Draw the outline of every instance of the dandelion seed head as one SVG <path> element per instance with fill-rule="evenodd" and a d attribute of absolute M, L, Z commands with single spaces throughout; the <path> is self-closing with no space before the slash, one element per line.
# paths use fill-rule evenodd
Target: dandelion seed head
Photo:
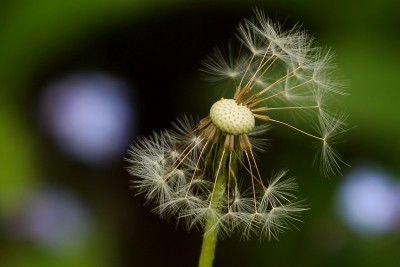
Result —
<path fill-rule="evenodd" d="M 243 238 L 249 238 L 253 235 L 268 239 L 277 238 L 280 233 L 293 228 L 301 213 L 307 209 L 296 196 L 298 187 L 293 177 L 287 177 L 288 170 L 279 171 L 268 180 L 262 176 L 257 153 L 264 152 L 268 141 L 267 134 L 272 125 L 284 128 L 291 132 L 305 135 L 318 143 L 317 159 L 324 175 L 337 173 L 343 163 L 338 152 L 333 146 L 346 128 L 345 115 L 338 115 L 329 108 L 326 100 L 333 94 L 343 94 L 342 84 L 334 79 L 333 53 L 329 50 L 316 46 L 314 39 L 297 25 L 286 31 L 278 24 L 267 18 L 263 12 L 256 10 L 254 17 L 240 23 L 236 33 L 240 46 L 229 45 L 225 48 L 217 48 L 203 62 L 202 72 L 213 82 L 226 79 L 231 81 L 233 94 L 214 103 L 208 115 L 200 120 L 184 115 L 172 124 L 172 128 L 138 140 L 130 149 L 129 172 L 137 178 L 133 184 L 139 194 L 144 194 L 147 201 L 155 205 L 154 211 L 164 218 L 175 217 L 189 228 L 203 228 L 207 225 L 208 231 L 219 230 L 221 237 L 237 233 Z"/>

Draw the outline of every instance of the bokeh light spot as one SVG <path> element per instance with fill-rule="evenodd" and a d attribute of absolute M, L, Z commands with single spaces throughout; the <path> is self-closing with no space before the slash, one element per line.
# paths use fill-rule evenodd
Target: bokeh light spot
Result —
<path fill-rule="evenodd" d="M 92 229 L 92 221 L 87 210 L 77 198 L 70 192 L 62 188 L 50 187 L 33 189 L 24 200 L 21 206 L 9 220 L 8 226 L 10 235 L 17 240 L 28 240 L 34 244 L 55 250 L 78 249 L 78 245 L 84 245 L 90 236 Z"/>
<path fill-rule="evenodd" d="M 136 117 L 132 95 L 128 93 L 128 86 L 122 81 L 112 76 L 101 73 L 81 73 L 68 76 L 52 83 L 46 87 L 39 105 L 41 122 L 46 130 L 54 137 L 61 148 L 74 157 L 87 163 L 102 164 L 120 157 L 124 154 L 136 127 Z"/>
<path fill-rule="evenodd" d="M 370 168 L 359 168 L 349 174 L 341 185 L 337 194 L 336 204 L 339 215 L 348 226 L 355 231 L 363 235 L 376 235 L 385 233 L 394 230 L 398 225 L 400 217 L 399 194 L 399 184 L 389 175 L 379 170 Z"/>

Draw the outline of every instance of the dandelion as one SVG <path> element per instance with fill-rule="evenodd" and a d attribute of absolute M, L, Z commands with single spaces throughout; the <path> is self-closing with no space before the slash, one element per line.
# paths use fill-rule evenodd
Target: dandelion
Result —
<path fill-rule="evenodd" d="M 267 180 L 262 177 L 256 155 L 265 150 L 265 135 L 271 125 L 278 125 L 307 136 L 318 144 L 318 154 L 323 174 L 327 175 L 338 172 L 342 162 L 337 151 L 332 146 L 334 139 L 345 129 L 344 116 L 329 112 L 325 101 L 332 94 L 344 94 L 342 84 L 331 79 L 334 69 L 332 52 L 316 45 L 312 37 L 297 26 L 285 32 L 279 24 L 273 23 L 261 11 L 255 10 L 255 17 L 238 24 L 237 37 L 240 45 L 236 53 L 231 46 L 227 49 L 216 48 L 212 54 L 204 60 L 202 72 L 213 82 L 228 81 L 233 93 L 215 102 L 210 109 L 209 115 L 198 121 L 189 116 L 183 116 L 174 123 L 172 128 L 139 140 L 130 148 L 129 172 L 138 179 L 133 181 L 133 187 L 155 206 L 154 211 L 164 218 L 174 217 L 184 222 L 188 228 L 196 227 L 205 230 L 199 266 L 212 266 L 217 236 L 228 236 L 236 232 L 246 239 L 254 235 L 262 238 L 277 238 L 278 234 L 292 228 L 294 223 L 299 220 L 300 213 L 306 209 L 296 197 L 297 185 L 293 178 L 287 178 L 287 170 L 280 171 Z M 309 128 L 302 128 L 301 121 L 305 121 Z"/>

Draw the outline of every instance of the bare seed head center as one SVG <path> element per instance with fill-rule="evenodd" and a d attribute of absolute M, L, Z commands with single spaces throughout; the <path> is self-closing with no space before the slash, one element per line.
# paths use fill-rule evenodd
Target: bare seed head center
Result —
<path fill-rule="evenodd" d="M 222 132 L 234 135 L 246 134 L 252 131 L 255 125 L 255 119 L 253 114 L 249 108 L 245 105 L 240 104 L 238 105 L 234 99 L 226 99 L 222 98 L 222 99 L 214 103 L 210 110 L 210 116 L 212 121 Z"/>

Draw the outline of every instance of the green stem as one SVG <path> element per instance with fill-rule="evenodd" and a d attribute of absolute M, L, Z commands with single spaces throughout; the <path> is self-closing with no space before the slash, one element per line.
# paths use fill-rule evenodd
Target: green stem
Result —
<path fill-rule="evenodd" d="M 215 252 L 218 236 L 219 227 L 218 222 L 218 217 L 217 219 L 214 213 L 210 213 L 207 218 L 205 227 L 204 232 L 203 240 L 200 257 L 199 259 L 199 263 L 198 267 L 212 267 L 215 254 Z M 213 210 L 220 211 L 222 207 L 222 199 L 225 186 L 226 183 L 224 174 L 222 174 L 218 177 L 214 192 L 214 197 L 211 203 L 211 207 Z"/>
<path fill-rule="evenodd" d="M 219 227 L 214 227 L 215 223 L 215 218 L 211 216 L 207 219 L 207 223 L 205 229 L 205 234 L 204 234 L 199 263 L 198 267 L 210 267 L 213 265 L 213 261 L 214 259 L 218 233 Z M 212 228 L 214 229 L 209 229 Z"/>

